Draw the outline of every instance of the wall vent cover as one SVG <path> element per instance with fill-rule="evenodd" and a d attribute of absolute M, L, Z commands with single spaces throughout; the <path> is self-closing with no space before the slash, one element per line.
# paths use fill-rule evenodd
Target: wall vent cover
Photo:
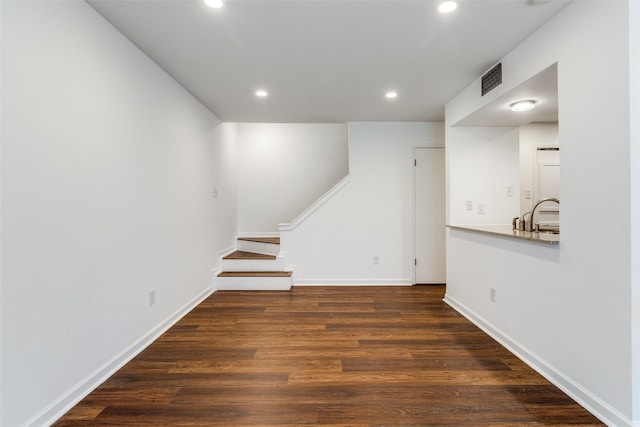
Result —
<path fill-rule="evenodd" d="M 482 91 L 481 95 L 483 96 L 489 92 L 502 83 L 502 68 L 501 63 L 499 63 L 495 66 L 484 75 L 482 76 L 481 81 L 481 85 Z"/>

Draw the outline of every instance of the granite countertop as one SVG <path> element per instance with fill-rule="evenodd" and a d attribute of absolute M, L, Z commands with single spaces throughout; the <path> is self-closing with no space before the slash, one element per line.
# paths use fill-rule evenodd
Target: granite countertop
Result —
<path fill-rule="evenodd" d="M 554 245 L 559 244 L 560 234 L 532 232 L 513 230 L 511 225 L 448 225 L 446 226 L 452 229 L 456 229 L 494 235 L 536 242 Z"/>

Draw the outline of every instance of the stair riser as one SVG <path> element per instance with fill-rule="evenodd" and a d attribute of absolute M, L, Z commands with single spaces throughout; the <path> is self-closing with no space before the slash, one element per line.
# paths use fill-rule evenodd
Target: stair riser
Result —
<path fill-rule="evenodd" d="M 292 277 L 216 277 L 215 281 L 216 289 L 221 291 L 224 290 L 277 290 L 286 291 L 291 289 L 292 283 Z"/>
<path fill-rule="evenodd" d="M 280 245 L 259 242 L 255 242 L 242 240 L 237 240 L 237 249 L 241 251 L 253 252 L 256 253 L 270 255 L 278 255 L 280 251 Z"/>
<path fill-rule="evenodd" d="M 222 260 L 222 271 L 236 271 L 240 272 L 251 271 L 285 271 L 285 260 L 281 258 L 274 260 Z"/>

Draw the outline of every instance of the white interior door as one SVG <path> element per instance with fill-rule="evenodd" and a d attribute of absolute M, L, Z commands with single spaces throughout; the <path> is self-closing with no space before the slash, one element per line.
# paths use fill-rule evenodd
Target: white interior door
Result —
<path fill-rule="evenodd" d="M 534 172 L 534 193 L 536 201 L 545 198 L 560 198 L 560 166 L 559 147 L 545 148 L 537 148 L 537 167 Z M 550 202 L 540 205 L 536 214 L 536 221 L 542 225 L 559 225 L 559 206 L 554 203 Z"/>
<path fill-rule="evenodd" d="M 415 239 L 415 284 L 441 284 L 446 282 L 445 229 L 445 152 L 444 148 L 416 148 L 415 185 L 415 198 L 416 202 L 415 223 L 416 234 Z"/>

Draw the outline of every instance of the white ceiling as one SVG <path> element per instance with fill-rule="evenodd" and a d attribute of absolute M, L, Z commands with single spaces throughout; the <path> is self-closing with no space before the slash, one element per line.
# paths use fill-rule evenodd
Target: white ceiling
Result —
<path fill-rule="evenodd" d="M 476 111 L 453 125 L 458 126 L 492 126 L 515 127 L 534 122 L 558 122 L 557 64 L 554 64 Z M 534 100 L 537 108 L 529 111 L 515 112 L 510 111 L 510 104 L 521 100 Z"/>
<path fill-rule="evenodd" d="M 564 7 L 571 0 L 460 0 L 460 8 L 446 17 L 435 12 L 436 0 L 228 0 L 222 9 L 211 9 L 200 0 L 87 0 L 93 7 L 223 121 L 236 122 L 301 122 L 396 121 L 444 121 L 444 103 L 485 72 L 524 39 Z M 260 87 L 270 92 L 266 99 L 257 99 L 253 94 Z M 399 94 L 396 100 L 385 100 L 384 93 L 392 88 Z"/>

